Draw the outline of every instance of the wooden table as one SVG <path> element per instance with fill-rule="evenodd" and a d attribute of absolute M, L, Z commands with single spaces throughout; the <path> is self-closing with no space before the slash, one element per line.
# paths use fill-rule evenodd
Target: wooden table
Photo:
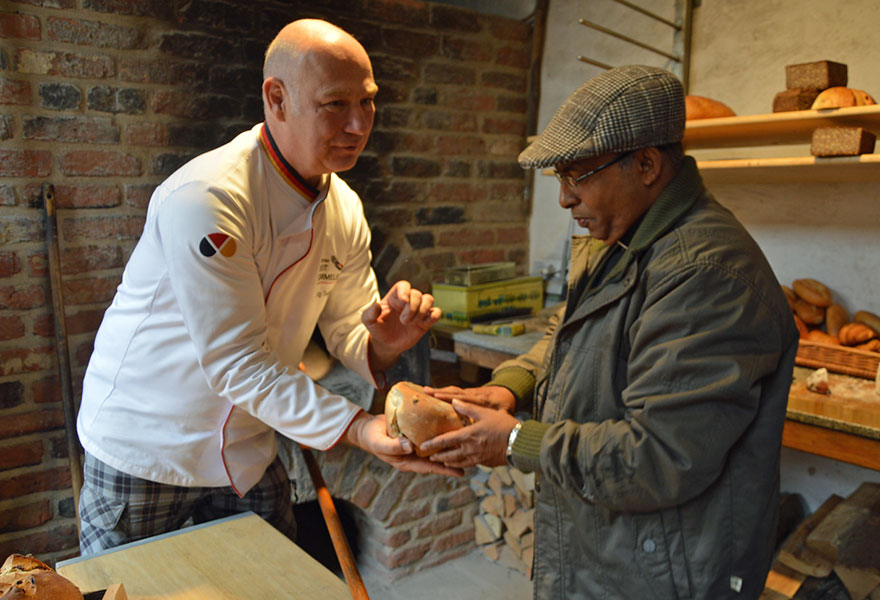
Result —
<path fill-rule="evenodd" d="M 277 598 L 294 599 L 351 599 L 346 584 L 277 530 L 253 513 L 245 513 L 128 544 L 100 553 L 59 562 L 56 571 L 76 584 L 83 593 L 104 589 L 115 583 L 122 583 L 130 600 L 240 600 Z"/>
<path fill-rule="evenodd" d="M 801 410 L 793 410 L 789 407 L 783 433 L 782 446 L 880 471 L 880 431 L 835 419 L 830 419 L 825 415 L 808 413 Z M 469 372 L 465 364 L 491 369 L 506 360 L 526 351 L 540 338 L 540 334 L 527 333 L 521 336 L 509 338 L 474 334 L 470 329 L 451 332 L 455 352 L 463 365 L 462 371 L 463 379 L 472 384 L 479 383 L 464 376 Z"/>

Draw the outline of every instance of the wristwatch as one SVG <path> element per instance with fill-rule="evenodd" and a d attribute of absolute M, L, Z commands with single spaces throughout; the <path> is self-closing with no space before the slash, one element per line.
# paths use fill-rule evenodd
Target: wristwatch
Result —
<path fill-rule="evenodd" d="M 506 459 L 509 465 L 513 466 L 511 462 L 512 453 L 513 445 L 520 430 L 522 426 L 522 422 L 520 420 L 513 428 L 510 433 L 508 438 L 508 442 L 506 450 Z"/>

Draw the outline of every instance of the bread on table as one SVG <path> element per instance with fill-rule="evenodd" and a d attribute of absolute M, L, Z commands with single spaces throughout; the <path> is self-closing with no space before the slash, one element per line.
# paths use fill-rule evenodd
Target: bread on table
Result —
<path fill-rule="evenodd" d="M 875 105 L 876 103 L 872 96 L 864 91 L 841 86 L 827 88 L 818 94 L 811 107 L 813 110 L 836 108 L 843 108 L 857 106 L 862 106 Z"/>
<path fill-rule="evenodd" d="M 785 66 L 787 89 L 807 89 L 822 90 L 837 86 L 846 86 L 848 82 L 848 69 L 846 64 L 825 60 Z"/>
<path fill-rule="evenodd" d="M 420 449 L 422 443 L 440 434 L 459 429 L 469 423 L 469 419 L 458 414 L 450 403 L 435 398 L 425 392 L 423 386 L 409 382 L 399 382 L 393 386 L 386 396 L 385 407 L 386 429 L 388 436 L 395 438 L 403 436 L 410 440 L 415 446 L 417 455 L 421 457 L 429 456 L 431 452 L 425 452 Z"/>
<path fill-rule="evenodd" d="M 870 154 L 874 152 L 876 137 L 873 133 L 861 127 L 853 127 L 833 126 L 831 127 L 819 127 L 813 131 L 810 151 L 813 156 L 822 157 L 847 156 L 857 156 L 863 154 Z"/>
<path fill-rule="evenodd" d="M 773 101 L 772 110 L 773 113 L 802 110 L 806 110 L 811 108 L 820 91 L 812 89 L 797 88 L 785 90 L 776 94 Z"/>
<path fill-rule="evenodd" d="M 30 555 L 12 554 L 6 560 L 0 568 L 0 600 L 83 600 L 83 596 L 74 584 L 56 572 L 47 565 Z"/>
<path fill-rule="evenodd" d="M 689 95 L 685 97 L 686 120 L 693 120 L 736 116 L 735 112 L 726 105 L 716 100 L 701 96 Z"/>

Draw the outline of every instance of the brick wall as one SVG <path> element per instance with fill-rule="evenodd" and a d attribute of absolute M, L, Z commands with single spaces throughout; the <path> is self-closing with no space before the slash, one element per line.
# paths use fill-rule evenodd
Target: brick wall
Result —
<path fill-rule="evenodd" d="M 0 558 L 13 551 L 29 551 L 49 560 L 71 555 L 76 550 L 76 533 L 57 373 L 40 185 L 54 183 L 58 209 L 65 303 L 75 395 L 90 354 L 94 334 L 141 230 L 149 196 L 156 185 L 187 159 L 223 142 L 262 119 L 259 87 L 263 49 L 283 23 L 304 16 L 327 17 L 355 34 L 371 54 L 379 88 L 377 121 L 370 143 L 355 169 L 344 176 L 362 196 L 373 231 L 374 266 L 384 282 L 406 277 L 424 289 L 450 265 L 508 259 L 525 272 L 528 206 L 525 175 L 515 164 L 515 154 L 524 144 L 531 28 L 523 23 L 416 0 L 234 1 L 173 2 L 169 0 L 5 0 L 0 6 Z"/>

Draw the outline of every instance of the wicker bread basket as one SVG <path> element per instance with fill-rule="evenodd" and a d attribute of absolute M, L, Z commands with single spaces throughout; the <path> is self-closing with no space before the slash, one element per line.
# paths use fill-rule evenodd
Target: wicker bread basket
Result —
<path fill-rule="evenodd" d="M 824 368 L 837 373 L 870 379 L 874 379 L 877 375 L 880 362 L 880 353 L 873 352 L 835 345 L 831 345 L 810 341 L 800 340 L 795 362 L 797 366 L 816 368 Z"/>

